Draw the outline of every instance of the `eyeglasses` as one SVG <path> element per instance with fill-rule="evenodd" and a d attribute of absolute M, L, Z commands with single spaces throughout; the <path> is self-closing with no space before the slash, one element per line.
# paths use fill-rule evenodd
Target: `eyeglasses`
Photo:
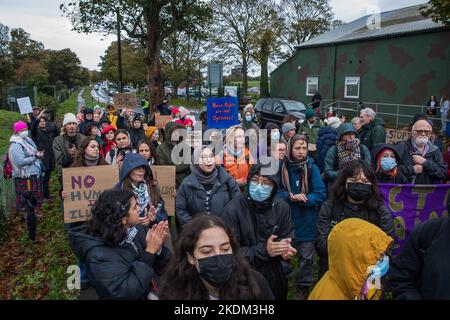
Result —
<path fill-rule="evenodd" d="M 432 131 L 433 130 L 412 130 L 415 132 L 420 135 L 424 135 L 423 134 L 427 135 L 431 135 Z"/>
<path fill-rule="evenodd" d="M 214 155 L 202 155 L 200 158 L 203 160 L 214 160 Z"/>

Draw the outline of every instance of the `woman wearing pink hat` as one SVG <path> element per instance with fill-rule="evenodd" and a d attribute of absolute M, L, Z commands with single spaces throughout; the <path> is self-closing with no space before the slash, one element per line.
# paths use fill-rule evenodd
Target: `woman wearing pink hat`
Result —
<path fill-rule="evenodd" d="M 16 212 L 25 212 L 27 209 L 24 197 L 25 192 L 31 191 L 37 201 L 35 209 L 39 209 L 43 200 L 43 190 L 41 166 L 41 160 L 44 156 L 44 151 L 38 151 L 36 145 L 28 135 L 28 129 L 26 124 L 22 121 L 17 121 L 13 126 L 14 133 L 9 140 L 10 144 L 8 154 L 11 165 L 13 169 L 12 177 L 14 178 L 16 195 Z"/>

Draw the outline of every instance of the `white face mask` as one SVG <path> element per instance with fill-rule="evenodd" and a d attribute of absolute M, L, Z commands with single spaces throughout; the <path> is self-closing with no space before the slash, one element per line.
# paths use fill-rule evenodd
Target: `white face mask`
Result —
<path fill-rule="evenodd" d="M 23 139 L 28 138 L 28 132 L 27 130 L 25 131 L 20 132 L 19 136 Z"/>

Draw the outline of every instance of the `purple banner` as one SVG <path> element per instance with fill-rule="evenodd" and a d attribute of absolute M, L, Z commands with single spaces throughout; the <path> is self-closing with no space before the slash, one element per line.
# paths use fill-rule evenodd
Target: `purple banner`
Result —
<path fill-rule="evenodd" d="M 379 184 L 379 188 L 382 194 L 385 206 L 390 210 L 394 218 L 395 234 L 393 255 L 397 255 L 409 236 L 409 235 L 416 225 L 424 222 L 432 218 L 438 218 L 444 216 L 448 216 L 447 207 L 447 200 L 450 193 L 450 185 L 407 185 L 385 184 Z"/>

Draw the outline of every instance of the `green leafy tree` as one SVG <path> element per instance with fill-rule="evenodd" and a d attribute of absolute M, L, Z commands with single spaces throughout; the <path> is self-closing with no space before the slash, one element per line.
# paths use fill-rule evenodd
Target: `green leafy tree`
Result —
<path fill-rule="evenodd" d="M 164 39 L 177 31 L 197 29 L 210 17 L 210 11 L 206 2 L 199 0 L 122 0 L 118 1 L 102 0 L 79 0 L 70 2 L 67 6 L 61 5 L 63 12 L 72 19 L 74 30 L 87 33 L 96 32 L 101 32 L 105 34 L 115 34 L 119 23 L 119 29 L 124 31 L 128 37 L 140 43 L 145 49 L 144 61 L 147 68 L 147 82 L 150 92 L 151 100 L 155 103 L 161 103 L 164 93 L 164 83 L 162 73 L 160 57 Z"/>
<path fill-rule="evenodd" d="M 127 40 L 122 42 L 122 60 L 123 82 L 128 84 L 139 85 L 144 85 L 147 73 L 144 61 L 145 54 L 143 49 L 138 45 Z M 118 82 L 118 53 L 117 42 L 112 42 L 110 46 L 106 49 L 105 55 L 101 57 L 100 65 L 103 78 Z"/>
<path fill-rule="evenodd" d="M 67 48 L 62 50 L 47 50 L 45 57 L 45 65 L 48 71 L 49 77 L 49 82 L 55 85 L 57 81 L 62 81 L 69 89 L 77 85 L 86 84 L 90 81 L 83 81 L 80 79 L 82 71 L 81 63 L 78 57 L 74 52 Z"/>
<path fill-rule="evenodd" d="M 421 7 L 420 10 L 423 15 L 427 17 L 431 17 L 434 22 L 441 22 L 448 27 L 450 24 L 450 0 L 430 0 L 427 4 Z"/>
<path fill-rule="evenodd" d="M 9 45 L 9 49 L 11 57 L 11 59 L 14 69 L 18 68 L 24 60 L 35 60 L 39 61 L 43 56 L 44 49 L 44 45 L 40 42 L 31 39 L 30 35 L 24 30 L 20 28 L 12 29 L 10 34 L 11 38 Z"/>
<path fill-rule="evenodd" d="M 0 79 L 5 83 L 11 80 L 14 73 L 13 64 L 12 66 L 11 56 L 9 48 L 10 40 L 10 32 L 9 27 L 0 23 Z"/>

